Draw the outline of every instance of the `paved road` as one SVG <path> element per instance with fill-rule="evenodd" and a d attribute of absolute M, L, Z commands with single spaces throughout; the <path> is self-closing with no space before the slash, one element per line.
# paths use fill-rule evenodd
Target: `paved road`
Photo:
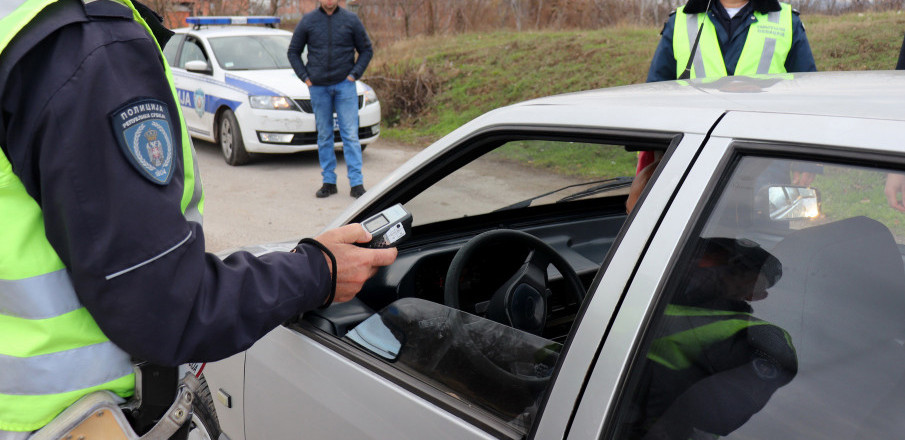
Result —
<path fill-rule="evenodd" d="M 194 139 L 206 196 L 204 215 L 204 225 L 206 248 L 211 253 L 246 245 L 293 240 L 318 233 L 354 200 L 349 195 L 349 185 L 342 156 L 338 155 L 339 193 L 325 199 L 317 199 L 314 194 L 321 184 L 320 169 L 316 152 L 309 152 L 287 155 L 266 155 L 254 157 L 251 163 L 238 167 L 229 166 L 223 160 L 217 145 Z M 417 152 L 414 148 L 379 140 L 369 146 L 363 154 L 365 187 L 370 188 Z"/>

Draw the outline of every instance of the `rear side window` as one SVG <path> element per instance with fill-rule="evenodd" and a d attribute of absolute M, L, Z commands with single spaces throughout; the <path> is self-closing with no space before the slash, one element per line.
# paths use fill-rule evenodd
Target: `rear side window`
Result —
<path fill-rule="evenodd" d="M 905 315 L 905 272 L 901 242 L 905 234 L 905 215 L 891 207 L 884 193 L 887 183 L 905 178 L 892 170 L 837 164 L 745 157 L 740 160 L 696 236 L 689 241 L 653 317 L 618 410 L 616 438 L 694 439 L 723 437 L 746 439 L 900 438 L 905 430 Z"/>

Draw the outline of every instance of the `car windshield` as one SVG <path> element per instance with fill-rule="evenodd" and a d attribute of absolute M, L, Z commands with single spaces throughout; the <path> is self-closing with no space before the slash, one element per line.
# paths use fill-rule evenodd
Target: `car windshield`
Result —
<path fill-rule="evenodd" d="M 284 69 L 291 68 L 286 54 L 290 40 L 290 35 L 246 35 L 244 36 L 235 36 L 210 38 L 209 42 L 219 64 L 224 70 L 251 70 Z"/>

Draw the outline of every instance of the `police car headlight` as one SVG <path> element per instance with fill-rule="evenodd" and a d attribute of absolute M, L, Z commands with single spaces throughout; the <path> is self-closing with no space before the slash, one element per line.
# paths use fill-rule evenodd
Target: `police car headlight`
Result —
<path fill-rule="evenodd" d="M 364 91 L 363 95 L 365 100 L 365 105 L 367 105 L 378 102 L 378 99 L 375 91 L 369 86 L 363 83 Z"/>
<path fill-rule="evenodd" d="M 250 106 L 256 109 L 281 110 L 294 110 L 296 109 L 290 98 L 283 96 L 249 96 Z"/>

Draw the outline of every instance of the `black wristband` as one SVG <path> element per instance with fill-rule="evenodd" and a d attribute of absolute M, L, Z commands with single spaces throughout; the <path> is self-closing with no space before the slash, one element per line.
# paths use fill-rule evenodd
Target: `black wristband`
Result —
<path fill-rule="evenodd" d="M 325 253 L 329 258 L 332 264 L 331 279 L 331 289 L 328 297 L 322 305 L 317 308 L 322 309 L 328 307 L 333 303 L 335 297 L 337 280 L 337 265 L 335 257 L 329 250 L 328 248 L 319 242 L 312 238 L 303 238 L 296 247 L 297 250 L 302 244 L 308 244 L 316 247 Z"/>

